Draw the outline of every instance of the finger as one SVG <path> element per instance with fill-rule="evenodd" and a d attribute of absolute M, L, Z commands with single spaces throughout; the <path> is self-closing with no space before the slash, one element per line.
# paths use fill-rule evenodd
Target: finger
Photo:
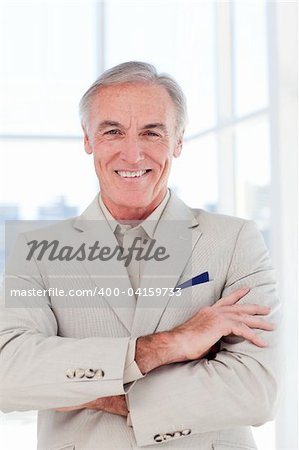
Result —
<path fill-rule="evenodd" d="M 224 297 L 217 301 L 214 306 L 229 306 L 234 304 L 247 294 L 250 290 L 249 288 L 241 288 L 243 289 L 239 289 L 233 293 L 226 297 Z"/>
<path fill-rule="evenodd" d="M 244 323 L 251 328 L 259 329 L 267 331 L 273 331 L 275 328 L 274 324 L 268 321 L 254 317 L 250 316 L 246 316 L 248 317 L 245 317 Z"/>
<path fill-rule="evenodd" d="M 77 405 L 79 406 L 75 406 L 67 407 L 57 408 L 56 411 L 61 412 L 68 412 L 82 409 L 86 408 L 82 405 Z"/>
<path fill-rule="evenodd" d="M 272 331 L 275 329 L 275 325 L 273 323 L 263 319 L 257 316 L 243 313 L 230 313 L 226 315 L 226 319 L 245 324 L 251 328 L 255 328 L 260 329 L 267 331 Z"/>
<path fill-rule="evenodd" d="M 271 308 L 267 306 L 255 304 L 233 304 L 235 305 L 228 306 L 224 306 L 223 308 L 223 312 L 228 312 L 244 314 L 257 315 L 267 315 L 271 312 Z"/>
<path fill-rule="evenodd" d="M 103 406 L 103 401 L 104 401 L 108 398 L 113 398 L 111 397 L 107 397 L 105 398 L 99 398 L 95 400 L 79 405 L 67 407 L 57 408 L 56 411 L 65 412 L 89 408 L 90 409 L 101 409 Z"/>
<path fill-rule="evenodd" d="M 239 323 L 237 323 L 233 325 L 232 330 L 233 334 L 244 338 L 255 345 L 262 348 L 267 347 L 267 343 L 250 329 L 247 325 Z"/>

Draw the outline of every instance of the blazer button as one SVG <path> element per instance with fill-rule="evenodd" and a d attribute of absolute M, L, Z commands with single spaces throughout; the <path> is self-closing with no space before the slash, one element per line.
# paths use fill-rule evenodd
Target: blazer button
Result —
<path fill-rule="evenodd" d="M 95 371 L 92 369 L 86 369 L 85 372 L 85 377 L 89 378 L 93 378 L 95 374 Z"/>
<path fill-rule="evenodd" d="M 182 436 L 182 432 L 180 431 L 176 431 L 173 435 L 173 437 L 177 438 Z"/>
<path fill-rule="evenodd" d="M 67 369 L 66 373 L 66 377 L 70 379 L 73 379 L 75 375 L 75 371 L 74 370 L 69 368 L 70 369 Z"/>
<path fill-rule="evenodd" d="M 163 437 L 159 434 L 155 435 L 154 438 L 155 442 L 162 442 L 163 441 Z"/>
<path fill-rule="evenodd" d="M 186 436 L 190 434 L 191 433 L 191 429 L 184 429 L 186 430 L 182 430 L 181 433 L 183 436 Z"/>
<path fill-rule="evenodd" d="M 169 433 L 167 433 L 163 435 L 163 440 L 165 441 L 169 440 L 173 438 L 173 435 Z"/>
<path fill-rule="evenodd" d="M 103 370 L 101 369 L 97 369 L 99 370 L 96 370 L 94 377 L 94 379 L 98 380 L 104 377 L 105 374 Z"/>
<path fill-rule="evenodd" d="M 85 370 L 81 368 L 78 368 L 75 370 L 75 374 L 76 378 L 83 378 L 85 374 Z"/>

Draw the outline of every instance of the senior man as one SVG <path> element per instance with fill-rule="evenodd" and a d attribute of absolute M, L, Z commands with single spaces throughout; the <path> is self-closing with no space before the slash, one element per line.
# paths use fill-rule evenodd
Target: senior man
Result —
<path fill-rule="evenodd" d="M 172 159 L 181 154 L 186 118 L 185 99 L 180 87 L 170 76 L 158 73 L 152 65 L 139 62 L 126 62 L 104 72 L 83 96 L 80 105 L 85 151 L 92 156 L 101 191 L 80 217 L 20 235 L 6 271 L 5 300 L 2 311 L 1 332 L 1 400 L 3 412 L 38 409 L 38 449 L 43 450 L 94 450 L 152 448 L 223 450 L 256 448 L 250 427 L 260 425 L 273 418 L 277 399 L 277 337 L 278 306 L 272 269 L 263 240 L 252 222 L 189 208 L 167 188 Z M 78 294 L 93 290 L 93 298 Z M 33 288 L 42 294 L 28 296 Z M 19 299 L 12 295 L 18 289 Z"/>

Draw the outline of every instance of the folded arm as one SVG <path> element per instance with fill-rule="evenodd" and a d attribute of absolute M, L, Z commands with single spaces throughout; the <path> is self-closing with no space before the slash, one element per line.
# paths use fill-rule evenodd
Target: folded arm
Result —
<path fill-rule="evenodd" d="M 137 381 L 127 395 L 131 419 L 138 446 L 150 445 L 172 436 L 179 437 L 182 430 L 195 434 L 248 425 L 260 425 L 273 418 L 277 403 L 279 362 L 278 347 L 279 341 L 278 324 L 280 320 L 279 305 L 276 293 L 276 285 L 265 246 L 253 223 L 247 221 L 241 230 L 227 275 L 227 281 L 222 293 L 226 300 L 220 300 L 222 315 L 218 315 L 219 327 L 211 322 L 211 312 L 217 308 L 217 303 L 210 308 L 206 308 L 197 314 L 197 319 L 205 317 L 199 324 L 204 327 L 210 322 L 211 326 L 203 332 L 201 327 L 198 328 L 198 339 L 193 338 L 186 326 L 190 321 L 176 328 L 180 335 L 173 336 L 177 343 L 177 351 L 181 353 L 181 359 L 174 357 L 169 351 L 170 364 L 153 369 L 147 376 Z M 217 332 L 223 333 L 220 337 L 220 350 L 212 360 L 201 356 L 213 341 L 208 340 L 213 329 L 216 333 L 213 339 L 218 340 Z M 227 300 L 232 293 L 244 286 L 250 287 L 250 292 L 235 304 Z M 227 318 L 231 309 L 235 310 L 235 317 Z M 145 372 L 151 362 L 149 357 L 149 362 L 145 363 Z M 185 333 L 189 338 L 185 341 L 182 337 Z M 191 320 L 195 325 L 195 316 Z M 195 359 L 190 362 L 185 359 Z M 241 306 L 239 313 L 237 306 Z M 196 345 L 199 350 L 196 354 Z"/>
<path fill-rule="evenodd" d="M 236 303 L 245 295 L 249 293 L 248 288 L 238 290 L 227 297 L 222 298 L 211 307 L 204 308 L 189 320 L 171 330 L 140 337 L 136 341 L 135 361 L 142 374 L 147 374 L 157 368 L 174 363 L 200 360 L 219 350 L 220 339 L 228 335 L 234 335 L 246 339 L 258 347 L 263 348 L 267 346 L 266 342 L 253 332 L 252 328 L 270 331 L 274 329 L 273 323 L 262 319 L 263 315 L 269 314 L 270 307 L 251 304 L 245 305 Z M 66 412 L 79 409 L 98 409 L 121 415 L 127 415 L 128 411 L 125 405 L 125 395 L 107 398 L 99 398 L 94 401 L 71 407 L 62 408 L 58 410 Z"/>
<path fill-rule="evenodd" d="M 24 237 L 20 235 L 11 262 L 7 264 L 7 270 L 0 308 L 0 343 L 1 359 L 0 382 L 0 409 L 5 412 L 29 410 L 35 409 L 39 410 L 63 407 L 87 402 L 96 398 L 124 394 L 125 370 L 130 337 L 97 337 L 75 338 L 59 336 L 59 324 L 51 306 L 50 299 L 46 296 L 30 297 L 26 296 L 17 298 L 9 294 L 13 288 L 28 292 L 31 288 L 46 289 L 45 280 L 34 260 L 27 262 L 24 254 L 26 250 Z M 67 310 L 72 315 L 72 307 Z"/>

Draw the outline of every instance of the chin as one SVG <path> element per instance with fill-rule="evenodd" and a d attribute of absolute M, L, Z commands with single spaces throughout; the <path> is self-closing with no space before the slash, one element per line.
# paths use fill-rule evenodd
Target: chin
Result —
<path fill-rule="evenodd" d="M 134 191 L 136 192 L 130 192 L 127 196 L 125 192 L 121 197 L 116 198 L 117 201 L 125 206 L 130 207 L 146 207 L 151 201 L 151 199 L 146 199 L 147 196 L 145 192 L 140 192 Z"/>

